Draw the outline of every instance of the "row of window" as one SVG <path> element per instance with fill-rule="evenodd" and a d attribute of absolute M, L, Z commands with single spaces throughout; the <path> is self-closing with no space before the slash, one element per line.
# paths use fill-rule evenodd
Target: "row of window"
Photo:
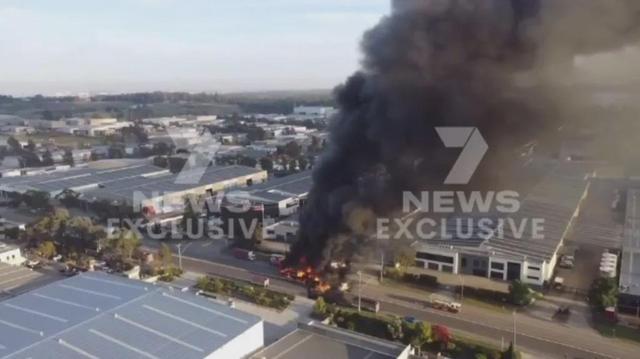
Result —
<path fill-rule="evenodd" d="M 417 252 L 416 254 L 416 258 L 421 259 L 434 261 L 444 263 L 454 264 L 454 258 L 452 257 L 447 256 L 428 253 L 421 252 Z"/>

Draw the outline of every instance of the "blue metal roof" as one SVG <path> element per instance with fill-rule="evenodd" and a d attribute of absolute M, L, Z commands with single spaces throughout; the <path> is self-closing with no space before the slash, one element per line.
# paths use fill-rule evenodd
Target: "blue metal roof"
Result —
<path fill-rule="evenodd" d="M 261 322 L 260 318 L 188 293 L 174 292 L 165 288 L 99 272 L 88 272 L 40 288 L 31 292 L 0 302 L 0 357 L 5 358 L 173 358 L 201 358 L 205 357 L 248 329 Z"/>

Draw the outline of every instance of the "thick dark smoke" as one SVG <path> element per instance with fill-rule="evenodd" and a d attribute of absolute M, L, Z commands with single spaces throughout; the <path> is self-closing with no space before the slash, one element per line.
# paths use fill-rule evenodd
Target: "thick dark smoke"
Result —
<path fill-rule="evenodd" d="M 330 148 L 314 171 L 314 186 L 307 206 L 302 213 L 299 239 L 287 260 L 292 265 L 304 255 L 313 265 L 321 265 L 324 258 L 350 255 L 366 236 L 359 236 L 351 221 L 361 212 L 383 216 L 397 206 L 402 191 L 439 188 L 459 153 L 459 149 L 445 149 L 435 130 L 439 126 L 476 126 L 489 144 L 490 150 L 468 188 L 498 186 L 505 170 L 522 145 L 554 130 L 561 120 L 562 104 L 548 85 L 558 69 L 570 67 L 574 54 L 595 52 L 616 48 L 636 39 L 639 31 L 640 1 L 632 0 L 405 0 L 420 5 L 401 7 L 365 34 L 362 44 L 364 55 L 362 70 L 350 77 L 335 93 L 341 112 L 331 126 Z"/>

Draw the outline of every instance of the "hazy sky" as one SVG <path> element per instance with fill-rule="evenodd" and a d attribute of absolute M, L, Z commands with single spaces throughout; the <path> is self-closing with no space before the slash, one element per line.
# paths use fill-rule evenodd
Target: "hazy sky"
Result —
<path fill-rule="evenodd" d="M 0 0 L 0 94 L 16 94 L 21 95 L 38 93 L 115 92 L 157 90 L 219 91 L 331 88 L 358 68 L 360 36 L 390 10 L 389 0 L 49 0 Z"/>

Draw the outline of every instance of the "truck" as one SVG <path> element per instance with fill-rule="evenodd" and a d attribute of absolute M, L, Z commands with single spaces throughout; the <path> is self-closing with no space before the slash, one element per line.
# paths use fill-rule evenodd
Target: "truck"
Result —
<path fill-rule="evenodd" d="M 378 313 L 380 309 L 380 302 L 376 300 L 370 298 L 364 297 L 353 296 L 351 303 L 353 307 L 359 308 L 357 307 L 360 306 L 361 310 L 365 310 L 370 311 L 374 313 Z"/>
<path fill-rule="evenodd" d="M 241 259 L 252 261 L 253 261 L 257 258 L 256 257 L 255 253 L 252 251 L 237 248 L 233 250 L 233 254 L 236 258 Z"/>
<path fill-rule="evenodd" d="M 432 308 L 440 310 L 448 311 L 452 313 L 456 313 L 460 312 L 462 304 L 445 297 L 436 295 L 432 295 L 430 298 L 430 303 Z"/>

